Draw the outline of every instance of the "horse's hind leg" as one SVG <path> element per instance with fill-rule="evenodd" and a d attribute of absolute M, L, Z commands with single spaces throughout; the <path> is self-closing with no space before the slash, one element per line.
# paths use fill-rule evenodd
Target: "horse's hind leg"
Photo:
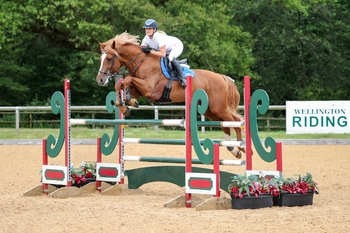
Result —
<path fill-rule="evenodd" d="M 240 122 L 243 120 L 241 116 L 228 108 L 224 109 L 226 110 L 221 109 L 221 112 L 218 108 L 218 106 L 212 105 L 210 110 L 211 110 L 210 114 L 209 112 L 206 113 L 208 118 L 214 121 L 231 121 Z M 230 141 L 232 141 L 231 135 L 231 131 L 234 131 L 236 135 L 236 140 L 238 141 L 242 141 L 242 131 L 241 127 L 229 128 L 230 127 L 221 128 L 223 129 L 225 136 L 225 140 Z M 232 155 L 238 159 L 242 159 L 242 152 L 245 153 L 245 149 L 242 147 L 237 147 L 238 149 L 232 146 L 227 147 L 227 148 L 232 154 Z"/>
<path fill-rule="evenodd" d="M 228 146 L 227 148 L 237 159 L 241 159 L 242 155 L 241 151 L 244 152 L 244 148 L 238 148 L 238 150 L 237 150 L 232 146 Z M 224 119 L 219 117 L 218 116 L 210 111 L 207 111 L 204 115 L 212 121 L 221 121 Z M 222 130 L 224 131 L 226 141 L 232 141 L 231 136 L 231 128 L 233 131 L 233 128 L 223 127 L 222 126 Z M 234 128 L 236 133 L 237 139 L 237 141 L 242 141 L 241 128 Z M 231 117 L 227 118 L 226 116 L 225 121 L 240 121 L 240 120 L 239 116 L 237 119 L 233 118 L 232 114 L 227 115 Z"/>
<path fill-rule="evenodd" d="M 245 152 L 244 148 L 240 147 L 239 146 L 237 151 L 233 146 L 228 146 L 227 148 L 232 154 L 234 156 L 238 159 L 241 159 L 242 157 L 242 152 L 246 153 Z M 223 130 L 225 134 L 225 138 L 227 141 L 231 141 L 230 128 L 223 128 Z M 236 135 L 240 135 L 241 133 L 241 131 L 240 130 L 236 130 L 236 128 L 234 128 L 236 132 Z M 238 139 L 238 137 L 237 136 L 237 141 L 242 141 L 242 138 Z"/>

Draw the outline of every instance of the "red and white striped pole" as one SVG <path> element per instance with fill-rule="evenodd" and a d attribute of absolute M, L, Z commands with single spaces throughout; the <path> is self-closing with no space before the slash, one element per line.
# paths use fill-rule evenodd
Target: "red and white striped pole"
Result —
<path fill-rule="evenodd" d="M 101 138 L 97 138 L 97 161 L 95 162 L 100 163 L 102 162 L 101 142 Z M 100 192 L 101 192 L 102 188 L 102 183 L 101 181 L 97 181 L 96 179 L 96 190 Z"/>
<path fill-rule="evenodd" d="M 70 98 L 70 80 L 65 78 L 64 83 L 64 115 L 65 121 L 64 125 L 65 131 L 65 165 L 67 168 L 67 176 L 68 174 L 67 181 L 67 185 L 65 186 L 70 187 L 71 185 L 71 170 L 70 172 L 71 167 L 71 163 L 70 146 L 70 115 L 71 117 L 70 106 L 71 103 Z"/>
<path fill-rule="evenodd" d="M 120 165 L 121 163 L 121 178 L 119 184 L 124 184 L 124 176 L 125 172 L 124 163 L 123 159 L 125 151 L 124 150 L 124 142 L 123 144 L 124 138 L 124 130 L 123 125 L 119 125 L 118 127 L 119 139 L 118 144 L 119 146 L 118 151 L 119 157 L 118 161 Z M 119 112 L 119 119 L 123 120 L 125 119 L 124 115 L 120 110 Z M 120 99 L 123 100 L 123 96 L 124 94 L 122 88 L 120 91 Z M 120 82 L 123 82 L 123 79 L 120 79 Z"/>
<path fill-rule="evenodd" d="M 244 80 L 244 113 L 245 127 L 245 131 L 246 159 L 246 170 L 252 170 L 252 145 L 250 129 L 250 110 L 249 112 L 250 104 L 250 93 L 251 95 L 250 86 L 250 77 L 245 75 Z"/>
<path fill-rule="evenodd" d="M 282 142 L 276 142 L 276 163 L 277 171 L 283 172 L 282 159 Z"/>
<path fill-rule="evenodd" d="M 214 163 L 213 171 L 216 176 L 216 192 L 215 197 L 220 197 L 220 167 L 219 162 L 220 158 L 219 153 L 219 144 L 214 144 L 214 158 L 213 165 Z"/>
<path fill-rule="evenodd" d="M 192 141 L 190 129 L 190 110 L 192 98 L 192 77 L 187 75 L 186 79 L 186 83 L 185 102 L 186 106 L 185 117 L 185 126 L 186 156 L 186 164 L 185 169 L 186 169 L 185 173 L 191 173 L 192 171 Z M 185 193 L 186 201 L 186 206 L 187 208 L 191 208 L 192 196 L 190 193 Z"/>
<path fill-rule="evenodd" d="M 46 149 L 46 139 L 43 139 L 42 142 L 42 147 L 43 165 L 48 165 L 48 157 Z M 43 187 L 43 194 L 48 195 L 48 184 L 43 183 L 42 185 Z M 43 173 L 42 176 L 44 175 Z"/>

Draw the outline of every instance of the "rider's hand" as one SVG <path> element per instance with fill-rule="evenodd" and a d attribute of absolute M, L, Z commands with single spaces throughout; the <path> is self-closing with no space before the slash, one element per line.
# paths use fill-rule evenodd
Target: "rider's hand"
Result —
<path fill-rule="evenodd" d="M 141 48 L 142 52 L 146 53 L 144 54 L 149 54 L 151 51 L 151 49 L 147 48 L 142 48 L 142 50 Z"/>

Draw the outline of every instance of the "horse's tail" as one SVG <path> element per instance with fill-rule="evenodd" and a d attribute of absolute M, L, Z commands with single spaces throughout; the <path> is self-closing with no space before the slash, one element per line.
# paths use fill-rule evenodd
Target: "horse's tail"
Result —
<path fill-rule="evenodd" d="M 228 88 L 228 96 L 229 106 L 233 116 L 237 117 L 243 121 L 244 119 L 244 117 L 238 113 L 238 108 L 240 101 L 240 94 L 234 80 L 230 77 L 225 75 L 223 75 L 226 80 L 227 80 Z"/>
<path fill-rule="evenodd" d="M 240 94 L 234 80 L 228 76 L 226 76 L 228 84 L 228 96 L 229 106 L 231 113 L 235 119 L 241 121 L 241 122 L 244 121 L 244 117 L 238 113 L 238 108 L 240 101 Z M 236 131 L 235 128 L 230 128 L 230 131 Z M 242 130 L 244 131 L 241 131 L 244 135 L 245 131 L 246 130 Z"/>

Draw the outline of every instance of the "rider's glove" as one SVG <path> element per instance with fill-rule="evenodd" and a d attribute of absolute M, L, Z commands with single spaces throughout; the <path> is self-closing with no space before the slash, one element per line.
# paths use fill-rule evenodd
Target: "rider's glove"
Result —
<path fill-rule="evenodd" d="M 148 54 L 152 51 L 151 50 L 150 48 L 142 48 L 142 50 L 141 48 L 142 52 L 146 53 L 144 54 Z"/>

